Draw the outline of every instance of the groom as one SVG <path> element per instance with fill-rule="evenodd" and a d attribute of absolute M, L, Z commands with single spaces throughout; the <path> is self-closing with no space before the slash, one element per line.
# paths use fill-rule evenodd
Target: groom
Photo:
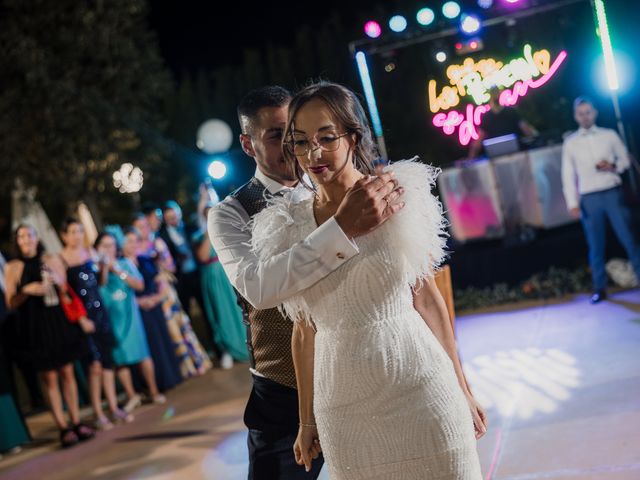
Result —
<path fill-rule="evenodd" d="M 252 91 L 245 96 L 238 107 L 238 115 L 241 128 L 240 142 L 245 153 L 256 161 L 256 172 L 252 179 L 210 210 L 208 221 L 209 236 L 227 275 L 240 295 L 239 300 L 244 308 L 248 348 L 250 353 L 253 388 L 243 417 L 248 428 L 249 466 L 249 480 L 293 480 L 318 478 L 323 461 L 315 461 L 310 472 L 295 463 L 293 445 L 297 435 L 299 418 L 295 373 L 291 352 L 292 321 L 282 316 L 276 307 L 285 299 L 310 286 L 342 265 L 358 253 L 356 238 L 377 228 L 404 205 L 393 203 L 403 192 L 390 173 L 361 180 L 345 198 L 334 217 L 319 227 L 304 240 L 265 262 L 260 262 L 251 250 L 251 233 L 249 223 L 252 217 L 266 207 L 266 199 L 299 188 L 295 175 L 283 158 L 281 146 L 291 95 L 283 87 L 269 86 Z"/>

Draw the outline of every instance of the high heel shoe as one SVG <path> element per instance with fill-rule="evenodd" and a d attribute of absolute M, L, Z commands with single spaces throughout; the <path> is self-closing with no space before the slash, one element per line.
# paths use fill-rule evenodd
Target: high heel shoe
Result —
<path fill-rule="evenodd" d="M 74 425 L 73 429 L 78 438 L 80 442 L 92 439 L 95 435 L 95 430 L 83 423 L 79 423 Z"/>
<path fill-rule="evenodd" d="M 60 441 L 62 448 L 68 448 L 75 445 L 79 442 L 79 438 L 75 432 L 73 428 L 65 428 L 60 430 Z"/>
<path fill-rule="evenodd" d="M 130 423 L 134 420 L 134 416 L 130 413 L 129 413 L 122 409 L 117 409 L 116 411 L 112 413 L 112 418 L 115 423 Z"/>
<path fill-rule="evenodd" d="M 103 417 L 98 417 L 97 421 L 96 419 L 95 425 L 98 430 L 105 431 L 111 430 L 114 426 L 112 422 L 105 416 L 101 416 Z"/>
<path fill-rule="evenodd" d="M 123 408 L 124 412 L 130 413 L 137 408 L 142 404 L 142 399 L 140 395 L 136 394 L 130 398 Z"/>

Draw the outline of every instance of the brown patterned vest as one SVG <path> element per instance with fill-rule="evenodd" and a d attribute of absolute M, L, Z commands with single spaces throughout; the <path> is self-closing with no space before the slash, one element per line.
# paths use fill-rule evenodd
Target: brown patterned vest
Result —
<path fill-rule="evenodd" d="M 293 322 L 288 318 L 282 315 L 277 308 L 261 310 L 256 309 L 236 291 L 238 298 L 238 302 L 242 307 L 244 315 L 244 322 L 247 328 L 247 344 L 250 355 L 251 366 L 262 375 L 287 387 L 296 389 L 296 382 L 291 350 L 291 341 Z M 247 213 L 251 217 L 266 207 L 269 193 L 265 186 L 254 176 L 249 182 L 231 194 L 241 205 Z"/>

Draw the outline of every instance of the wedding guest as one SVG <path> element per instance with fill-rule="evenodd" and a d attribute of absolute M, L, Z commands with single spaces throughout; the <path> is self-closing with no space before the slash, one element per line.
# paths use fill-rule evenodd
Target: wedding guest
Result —
<path fill-rule="evenodd" d="M 99 257 L 93 248 L 87 248 L 84 243 L 84 227 L 76 218 L 68 218 L 62 223 L 61 234 L 64 245 L 61 257 L 66 267 L 67 280 L 72 289 L 81 300 L 89 318 L 95 326 L 95 330 L 88 335 L 89 351 L 88 361 L 89 365 L 89 391 L 91 402 L 96 418 L 96 426 L 103 431 L 113 428 L 112 421 L 129 423 L 134 417 L 119 407 L 117 402 L 114 367 L 112 351 L 115 345 L 112 327 L 98 287 L 107 281 L 108 269 L 103 258 Z M 105 415 L 102 405 L 102 395 L 103 389 L 112 418 L 110 419 Z"/>
<path fill-rule="evenodd" d="M 178 359 L 175 353 L 173 343 L 168 332 L 166 319 L 162 309 L 163 294 L 161 292 L 164 280 L 158 278 L 158 270 L 150 257 L 141 254 L 141 238 L 137 230 L 132 228 L 126 231 L 124 243 L 122 248 L 124 257 L 130 261 L 140 272 L 144 281 L 144 290 L 136 292 L 137 301 L 142 317 L 151 355 L 155 368 L 157 386 L 160 391 L 165 391 L 179 384 L 182 380 Z"/>
<path fill-rule="evenodd" d="M 17 226 L 14 236 L 17 258 L 8 263 L 5 270 L 5 297 L 7 306 L 16 312 L 18 325 L 11 340 L 13 357 L 27 361 L 39 372 L 52 415 L 59 430 L 60 442 L 64 448 L 94 437 L 94 430 L 81 422 L 76 381 L 72 363 L 86 354 L 87 346 L 82 329 L 89 333 L 94 328 L 90 321 L 84 322 L 82 326 L 70 323 L 62 308 L 61 294 L 66 288 L 65 269 L 58 257 L 45 254 L 34 228 L 26 224 Z M 69 420 L 64 412 L 63 399 L 66 404 Z"/>
<path fill-rule="evenodd" d="M 142 291 L 144 287 L 144 280 L 131 260 L 120 256 L 118 252 L 116 239 L 112 234 L 102 232 L 98 236 L 94 245 L 99 255 L 103 257 L 109 271 L 106 283 L 99 288 L 111 321 L 116 344 L 113 352 L 113 356 L 118 377 L 129 399 L 123 410 L 130 412 L 142 403 L 142 397 L 135 391 L 131 375 L 130 366 L 137 365 L 141 375 L 145 382 L 154 403 L 164 403 L 165 399 L 158 390 L 155 379 L 154 365 L 150 355 L 149 347 L 140 312 L 135 295 L 135 291 Z"/>

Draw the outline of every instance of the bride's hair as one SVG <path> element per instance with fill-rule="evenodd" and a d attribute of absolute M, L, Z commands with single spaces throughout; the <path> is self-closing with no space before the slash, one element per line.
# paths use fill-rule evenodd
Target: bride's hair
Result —
<path fill-rule="evenodd" d="M 364 174 L 374 174 L 374 163 L 379 157 L 378 151 L 373 139 L 366 115 L 355 93 L 340 84 L 321 81 L 308 86 L 299 91 L 293 98 L 289 104 L 288 117 L 283 139 L 283 153 L 286 161 L 291 163 L 299 180 L 303 181 L 304 173 L 295 156 L 287 149 L 285 144 L 293 139 L 293 121 L 300 108 L 311 100 L 318 99 L 324 102 L 331 112 L 335 120 L 343 126 L 346 133 L 355 134 L 355 144 L 353 148 L 353 159 L 355 168 Z"/>

